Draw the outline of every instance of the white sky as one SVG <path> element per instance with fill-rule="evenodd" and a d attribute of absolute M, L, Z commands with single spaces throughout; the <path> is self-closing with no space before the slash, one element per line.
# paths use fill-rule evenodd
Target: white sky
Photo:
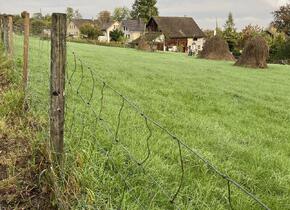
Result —
<path fill-rule="evenodd" d="M 219 26 L 222 26 L 226 20 L 227 16 L 230 11 L 233 13 L 236 25 L 239 29 L 248 24 L 257 24 L 266 28 L 273 18 L 271 12 L 275 10 L 280 6 L 289 2 L 290 4 L 290 0 L 157 0 L 160 14 L 162 16 L 190 16 L 194 18 L 201 28 L 206 29 L 213 29 L 217 18 Z M 0 13 L 5 13 L 18 14 L 25 9 L 31 13 L 42 11 L 44 13 L 61 12 L 65 12 L 66 7 L 70 6 L 76 9 L 79 9 L 84 18 L 89 18 L 94 17 L 102 10 L 108 10 L 113 11 L 114 8 L 118 6 L 125 6 L 130 7 L 135 0 L 7 0 L 0 0 Z"/>

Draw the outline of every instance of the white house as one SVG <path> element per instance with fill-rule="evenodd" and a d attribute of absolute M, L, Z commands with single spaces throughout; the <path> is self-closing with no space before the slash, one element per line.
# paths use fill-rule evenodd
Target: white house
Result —
<path fill-rule="evenodd" d="M 103 36 L 99 36 L 98 39 L 99 41 L 104 42 L 108 42 L 108 44 L 111 40 L 110 36 L 110 32 L 114 31 L 116 29 L 120 29 L 120 23 L 117 21 L 110 21 L 110 22 L 102 24 L 101 25 L 101 31 L 103 32 Z"/>
<path fill-rule="evenodd" d="M 122 21 L 121 25 L 120 27 L 124 34 L 124 35 L 128 42 L 132 42 L 132 41 L 137 39 L 145 32 L 146 28 L 146 24 L 140 19 L 136 20 L 126 20 Z"/>

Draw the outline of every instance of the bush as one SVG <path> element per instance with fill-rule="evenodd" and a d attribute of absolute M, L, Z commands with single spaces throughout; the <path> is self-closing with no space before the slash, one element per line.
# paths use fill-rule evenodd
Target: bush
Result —
<path fill-rule="evenodd" d="M 289 64 L 290 62 L 290 39 L 284 41 L 283 40 L 275 41 L 273 44 L 270 49 L 270 57 L 269 61 L 273 63 L 281 63 L 285 64 L 285 63 Z"/>
<path fill-rule="evenodd" d="M 110 36 L 112 41 L 116 41 L 117 42 L 122 41 L 123 37 L 124 39 L 124 33 L 120 30 L 116 29 L 110 32 Z"/>
<path fill-rule="evenodd" d="M 126 45 L 122 42 L 111 42 L 109 43 L 105 42 L 101 42 L 97 40 L 83 39 L 78 39 L 68 38 L 67 41 L 69 42 L 82 43 L 87 44 L 91 44 L 103 46 L 113 47 L 117 47 L 121 48 L 130 47 Z"/>
<path fill-rule="evenodd" d="M 90 24 L 83 24 L 85 25 L 81 26 L 80 30 L 81 34 L 87 38 L 92 39 L 97 39 L 98 37 L 98 36 L 102 35 L 102 33 L 97 27 Z"/>

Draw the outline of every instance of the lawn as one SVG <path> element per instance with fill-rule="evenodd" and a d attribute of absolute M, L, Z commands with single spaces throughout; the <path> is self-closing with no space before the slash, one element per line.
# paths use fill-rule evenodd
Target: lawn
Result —
<path fill-rule="evenodd" d="M 178 144 L 164 132 L 149 122 L 147 127 L 145 118 L 133 110 L 126 102 L 122 107 L 123 100 L 106 86 L 108 84 L 135 103 L 148 115 L 157 121 L 214 164 L 219 169 L 240 183 L 257 196 L 272 209 L 290 209 L 290 66 L 272 65 L 266 70 L 259 70 L 236 67 L 230 62 L 200 60 L 183 54 L 165 53 L 148 53 L 131 49 L 115 48 L 73 43 L 68 43 L 67 81 L 66 90 L 66 114 L 65 139 L 66 161 L 63 182 L 70 197 L 68 203 L 74 209 L 229 209 L 227 182 L 217 176 L 191 153 L 182 147 L 182 158 L 184 165 L 184 175 L 180 191 L 174 202 L 170 203 L 178 189 L 181 177 L 180 157 Z M 33 38 L 30 47 L 30 72 L 29 91 L 32 111 L 44 119 L 48 118 L 49 74 L 49 42 Z M 261 208 L 232 185 L 231 197 L 233 209 L 259 209 Z M 16 62 L 21 64 L 22 37 L 15 38 Z M 96 79 L 101 78 L 108 82 L 103 89 L 103 84 Z M 47 138 L 48 131 L 39 138 Z M 150 155 L 147 160 L 148 148 L 148 139 Z M 74 60 L 73 51 L 76 55 L 76 66 Z M 137 164 L 145 160 L 144 164 Z"/>

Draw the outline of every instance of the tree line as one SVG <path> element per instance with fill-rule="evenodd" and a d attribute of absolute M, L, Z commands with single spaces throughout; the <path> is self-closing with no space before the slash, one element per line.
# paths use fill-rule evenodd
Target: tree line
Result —
<path fill-rule="evenodd" d="M 245 26 L 239 33 L 235 26 L 233 15 L 232 13 L 229 13 L 228 18 L 225 23 L 223 27 L 216 26 L 216 30 L 205 30 L 206 37 L 210 38 L 215 35 L 221 36 L 222 38 L 226 40 L 228 44 L 231 51 L 235 57 L 239 57 L 247 42 L 252 38 L 259 35 L 263 37 L 268 43 L 270 56 L 269 61 L 275 63 L 280 62 L 284 60 L 290 60 L 290 4 L 285 4 L 287 5 L 281 6 L 277 11 L 272 12 L 273 16 L 273 20 L 270 24 L 269 28 L 265 29 L 257 25 L 252 25 L 252 24 Z"/>

